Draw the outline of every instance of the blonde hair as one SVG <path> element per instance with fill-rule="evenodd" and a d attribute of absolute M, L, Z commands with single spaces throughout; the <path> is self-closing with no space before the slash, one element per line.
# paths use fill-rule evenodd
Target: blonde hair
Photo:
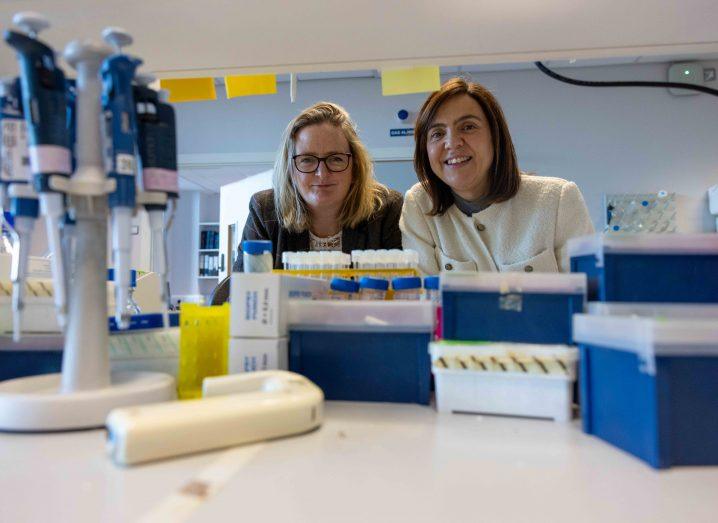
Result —
<path fill-rule="evenodd" d="M 339 226 L 352 228 L 368 218 L 381 206 L 382 201 L 389 191 L 375 179 L 370 155 L 360 140 L 354 123 L 345 109 L 338 105 L 328 102 L 319 102 L 304 110 L 289 123 L 284 132 L 274 167 L 273 182 L 276 213 L 282 226 L 292 232 L 302 232 L 310 228 L 310 214 L 306 204 L 295 186 L 292 176 L 293 161 L 292 157 L 295 153 L 295 140 L 300 130 L 308 126 L 326 123 L 336 126 L 342 131 L 349 144 L 352 163 L 352 182 L 339 215 Z"/>

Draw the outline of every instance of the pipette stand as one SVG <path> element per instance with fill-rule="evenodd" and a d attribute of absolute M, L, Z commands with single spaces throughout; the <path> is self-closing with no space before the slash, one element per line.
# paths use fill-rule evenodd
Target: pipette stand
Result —
<path fill-rule="evenodd" d="M 0 430 L 30 432 L 62 431 L 102 427 L 110 410 L 118 407 L 172 400 L 176 395 L 174 378 L 166 374 L 145 372 L 110 373 L 106 286 L 108 193 L 114 189 L 114 182 L 106 177 L 102 155 L 100 90 L 99 70 L 102 60 L 111 52 L 106 47 L 86 42 L 74 41 L 65 49 L 65 58 L 77 71 L 77 169 L 66 188 L 76 213 L 75 256 L 71 263 L 74 275 L 68 298 L 69 310 L 63 357 L 62 373 L 15 379 L 0 383 Z"/>

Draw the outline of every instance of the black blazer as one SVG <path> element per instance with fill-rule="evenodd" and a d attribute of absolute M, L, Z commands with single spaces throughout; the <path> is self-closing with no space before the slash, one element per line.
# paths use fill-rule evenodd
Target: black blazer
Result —
<path fill-rule="evenodd" d="M 273 188 L 255 193 L 250 200 L 250 210 L 241 240 L 272 240 L 274 269 L 283 269 L 281 260 L 283 251 L 309 251 L 309 232 L 293 233 L 281 227 L 275 209 Z M 402 194 L 388 188 L 388 193 L 381 206 L 371 217 L 354 228 L 345 228 L 342 232 L 342 251 L 349 254 L 352 250 L 377 249 L 402 249 L 399 221 L 403 202 Z M 214 290 L 210 302 L 215 305 L 225 302 L 229 295 L 229 279 L 225 278 Z M 240 243 L 237 259 L 232 270 L 240 273 L 243 269 L 243 257 Z"/>

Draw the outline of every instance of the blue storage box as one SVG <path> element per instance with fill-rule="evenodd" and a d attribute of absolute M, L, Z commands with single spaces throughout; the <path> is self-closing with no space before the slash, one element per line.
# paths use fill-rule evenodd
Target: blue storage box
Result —
<path fill-rule="evenodd" d="M 624 235 L 598 234 L 570 239 L 568 243 L 568 251 L 571 261 L 571 271 L 588 274 L 588 300 L 616 302 L 645 302 L 718 303 L 718 234 L 658 234 Z"/>
<path fill-rule="evenodd" d="M 431 367 L 428 349 L 434 326 L 434 306 L 431 302 L 408 301 L 347 301 L 333 300 L 309 301 L 289 300 L 289 370 L 302 374 L 314 382 L 322 389 L 327 400 L 368 401 L 428 404 L 430 397 L 430 383 Z"/>
<path fill-rule="evenodd" d="M 592 434 L 638 457 L 657 469 L 678 465 L 718 465 L 718 307 L 678 306 L 654 306 L 654 317 L 615 314 L 650 313 L 644 305 L 633 310 L 623 308 L 610 309 L 610 305 L 593 314 L 579 314 L 574 317 L 574 335 L 580 349 L 580 387 L 583 428 L 586 433 Z"/>
<path fill-rule="evenodd" d="M 527 273 L 508 272 L 504 273 L 442 272 L 440 278 L 442 301 L 442 323 L 444 339 L 470 341 L 479 340 L 550 344 L 572 344 L 572 314 L 583 312 L 586 299 L 586 279 L 584 274 Z"/>
<path fill-rule="evenodd" d="M 161 329 L 163 324 L 162 313 L 133 315 L 129 329 L 120 331 L 117 327 L 114 316 L 108 319 L 109 330 L 111 334 L 110 345 L 110 357 L 113 371 L 120 370 L 149 370 L 176 374 L 176 365 L 178 346 L 176 332 L 166 331 L 166 337 L 157 337 L 153 340 L 134 339 L 132 344 L 126 342 L 124 336 Z M 24 334 L 20 342 L 13 342 L 10 336 L 0 336 L 0 381 L 29 376 L 61 372 L 64 342 L 64 337 L 60 334 Z M 169 313 L 170 327 L 179 327 L 179 313 Z"/>

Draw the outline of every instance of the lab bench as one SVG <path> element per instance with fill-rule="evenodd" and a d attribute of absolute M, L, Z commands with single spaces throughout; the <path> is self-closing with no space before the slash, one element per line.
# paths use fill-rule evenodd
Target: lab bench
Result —
<path fill-rule="evenodd" d="M 305 435 L 128 468 L 117 467 L 105 455 L 105 434 L 103 430 L 39 435 L 0 434 L 0 521 L 167 521 L 428 521 L 550 521 L 554 522 L 619 521 L 715 521 L 718 510 L 718 467 L 681 467 L 661 472 L 598 439 L 582 433 L 578 424 L 526 419 L 438 413 L 432 407 L 402 404 L 326 402 L 324 424 L 319 430 Z"/>

